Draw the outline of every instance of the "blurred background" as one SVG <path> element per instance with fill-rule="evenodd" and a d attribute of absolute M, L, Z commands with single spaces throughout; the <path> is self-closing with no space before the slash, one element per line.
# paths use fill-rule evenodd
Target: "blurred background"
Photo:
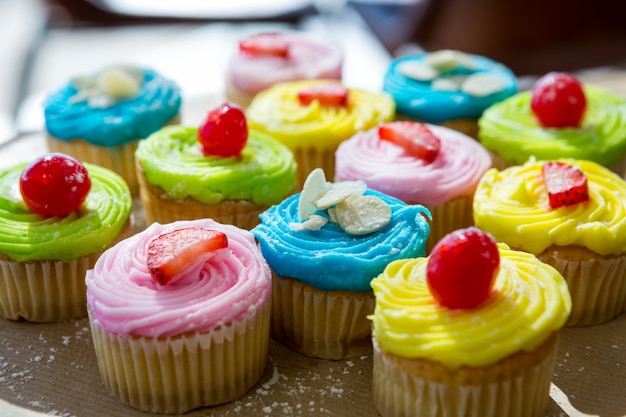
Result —
<path fill-rule="evenodd" d="M 187 108 L 183 114 L 192 119 L 222 93 L 224 64 L 241 36 L 264 29 L 289 28 L 313 32 L 340 44 L 345 52 L 344 78 L 351 86 L 380 91 L 384 71 L 393 57 L 424 50 L 456 49 L 489 57 L 507 65 L 519 76 L 523 87 L 545 72 L 556 70 L 621 76 L 626 68 L 626 0 L 517 1 L 479 0 L 178 0 L 0 0 L 0 144 L 26 132 L 39 131 L 42 125 L 41 102 L 46 93 L 62 84 L 71 76 L 88 72 L 113 63 L 126 62 L 149 65 L 177 81 L 183 90 Z"/>

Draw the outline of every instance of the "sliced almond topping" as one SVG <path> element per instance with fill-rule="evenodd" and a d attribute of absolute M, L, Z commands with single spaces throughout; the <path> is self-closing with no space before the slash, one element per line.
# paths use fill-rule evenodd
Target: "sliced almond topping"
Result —
<path fill-rule="evenodd" d="M 427 54 L 425 60 L 428 65 L 440 71 L 448 71 L 458 67 L 473 69 L 473 61 L 470 55 L 459 51 L 454 50 L 444 49 Z"/>
<path fill-rule="evenodd" d="M 482 97 L 501 91 L 506 87 L 505 80 L 499 75 L 488 73 L 477 73 L 467 77 L 461 85 L 461 90 L 470 95 L 477 97 Z"/>
<path fill-rule="evenodd" d="M 398 64 L 397 69 L 400 73 L 410 78 L 420 81 L 428 81 L 432 80 L 438 76 L 438 71 L 434 68 L 427 64 L 422 62 L 410 61 L 405 61 Z"/>
<path fill-rule="evenodd" d="M 299 197 L 298 208 L 298 216 L 299 220 L 307 220 L 310 215 L 314 214 L 318 209 L 315 204 L 318 199 L 331 189 L 331 184 L 326 181 L 324 171 L 320 168 L 316 168 L 310 173 L 306 179 Z"/>
<path fill-rule="evenodd" d="M 432 90 L 449 91 L 458 91 L 466 77 L 462 76 L 454 76 L 452 77 L 444 77 L 435 79 L 431 84 Z"/>
<path fill-rule="evenodd" d="M 363 196 L 339 203 L 336 207 L 336 215 L 339 226 L 348 233 L 354 235 L 362 235 L 372 233 L 380 230 L 389 224 L 391 217 L 391 207 L 378 197 L 372 196 Z"/>
<path fill-rule="evenodd" d="M 305 221 L 300 223 L 296 222 L 290 222 L 289 227 L 296 232 L 300 232 L 305 230 L 309 230 L 313 231 L 315 230 L 319 230 L 329 221 L 325 217 L 317 215 L 312 215 Z"/>

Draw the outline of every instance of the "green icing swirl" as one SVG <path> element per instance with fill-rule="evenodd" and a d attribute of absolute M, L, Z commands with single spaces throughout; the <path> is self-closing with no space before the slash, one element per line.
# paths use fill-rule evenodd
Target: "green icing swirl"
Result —
<path fill-rule="evenodd" d="M 42 216 L 31 211 L 24 202 L 19 191 L 19 177 L 28 163 L 20 163 L 0 172 L 0 253 L 5 254 L 15 261 L 54 260 L 69 261 L 104 250 L 119 234 L 130 216 L 132 205 L 130 192 L 127 185 L 120 176 L 107 169 L 94 165 L 84 163 L 92 182 L 90 191 L 84 203 L 78 210 L 63 218 Z"/>
<path fill-rule="evenodd" d="M 538 123 L 530 107 L 531 91 L 525 91 L 490 107 L 479 120 L 479 138 L 484 146 L 498 155 L 507 163 L 524 164 L 532 155 L 541 160 L 549 160 L 561 158 L 570 158 L 593 161 L 607 167 L 619 163 L 626 154 L 626 100 L 600 88 L 588 86 L 584 88 L 587 101 L 587 108 L 580 127 L 574 128 L 545 128 Z"/>
<path fill-rule="evenodd" d="M 167 126 L 139 143 L 135 156 L 141 165 L 150 184 L 160 187 L 173 199 L 181 199 L 190 197 L 207 204 L 215 204 L 227 199 L 235 200 L 250 199 L 256 204 L 269 206 L 278 203 L 296 188 L 296 166 L 292 152 L 284 146 L 270 137 L 253 130 L 250 131 L 247 143 L 239 157 L 229 157 L 207 156 L 203 154 L 197 136 L 197 127 Z"/>

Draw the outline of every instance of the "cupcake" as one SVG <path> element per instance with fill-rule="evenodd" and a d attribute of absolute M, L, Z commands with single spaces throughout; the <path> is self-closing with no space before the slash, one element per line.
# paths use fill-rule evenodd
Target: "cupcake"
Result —
<path fill-rule="evenodd" d="M 298 165 L 298 190 L 300 190 L 309 173 L 316 168 L 322 168 L 329 179 L 334 178 L 334 154 L 340 142 L 347 139 L 360 130 L 366 130 L 393 118 L 394 112 L 394 103 L 387 94 L 347 88 L 337 81 L 325 80 L 312 80 L 277 84 L 257 95 L 246 111 L 250 128 L 270 134 L 293 151 Z"/>
<path fill-rule="evenodd" d="M 143 231 L 119 243 L 105 252 L 86 276 L 89 321 L 99 370 L 106 389 L 122 402 L 143 411 L 155 413 L 182 413 L 195 408 L 229 402 L 242 395 L 258 381 L 265 369 L 268 349 L 271 287 L 271 274 L 250 232 L 231 225 L 223 225 L 208 219 L 175 222 L 165 225 L 154 223 Z"/>
<path fill-rule="evenodd" d="M 409 121 L 398 121 L 384 124 L 366 131 L 359 132 L 339 145 L 335 157 L 335 181 L 363 180 L 368 187 L 399 199 L 409 204 L 421 204 L 427 207 L 432 215 L 431 230 L 427 244 L 427 254 L 441 237 L 454 230 L 473 225 L 472 202 L 474 191 L 481 177 L 491 166 L 490 155 L 478 142 L 462 133 L 442 126 L 430 125 Z"/>
<path fill-rule="evenodd" d="M 371 325 L 366 318 L 374 309 L 374 299 L 370 283 L 392 260 L 424 255 L 429 226 L 424 216 L 430 216 L 426 208 L 416 205 L 408 205 L 398 200 L 367 188 L 364 182 L 327 182 L 321 169 L 316 169 L 309 176 L 301 193 L 291 196 L 260 215 L 261 223 L 252 230 L 273 273 L 273 295 L 271 333 L 275 339 L 297 351 L 309 356 L 327 359 L 343 359 L 371 353 Z"/>
<path fill-rule="evenodd" d="M 128 185 L 133 196 L 139 194 L 135 170 L 134 153 L 138 141 L 167 124 L 178 123 L 181 100 L 179 88 L 172 82 L 150 69 L 131 66 L 115 66 L 106 68 L 94 74 L 75 77 L 62 87 L 48 96 L 44 104 L 45 125 L 47 132 L 47 144 L 50 151 L 67 153 L 81 161 L 106 167 L 121 175 Z"/>
<path fill-rule="evenodd" d="M 374 347 L 373 368 L 373 398 L 376 408 L 383 417 L 415 416 L 482 417 L 543 417 L 546 413 L 559 332 L 570 313 L 571 301 L 564 278 L 553 268 L 541 262 L 531 254 L 512 250 L 503 244 L 496 244 L 492 237 L 476 228 L 457 230 L 443 238 L 429 257 L 406 259 L 392 262 L 372 283 L 377 303 L 372 317 Z"/>
<path fill-rule="evenodd" d="M 244 107 L 248 106 L 256 94 L 278 83 L 314 79 L 342 79 L 343 53 L 337 45 L 301 32 L 294 31 L 257 32 L 239 40 L 237 50 L 231 57 L 226 70 L 226 99 Z"/>
<path fill-rule="evenodd" d="M 488 171 L 479 182 L 474 198 L 473 213 L 476 226 L 492 234 L 498 241 L 506 243 L 512 248 L 534 254 L 541 260 L 553 266 L 563 275 L 569 286 L 573 305 L 568 326 L 598 324 L 609 320 L 621 313 L 626 301 L 626 182 L 616 174 L 592 161 L 566 159 L 548 162 L 531 159 L 524 165 L 511 167 L 501 171 L 494 169 Z"/>
<path fill-rule="evenodd" d="M 481 56 L 450 50 L 440 50 L 401 57 L 392 61 L 384 77 L 383 90 L 392 96 L 396 104 L 396 111 L 399 117 L 435 124 L 441 124 L 465 133 L 476 139 L 478 128 L 476 123 L 486 108 L 518 92 L 517 79 L 511 70 L 502 64 Z"/>
<path fill-rule="evenodd" d="M 34 322 L 54 322 L 87 316 L 84 276 L 87 270 L 92 267 L 102 251 L 130 232 L 131 197 L 128 187 L 121 177 L 109 170 L 95 165 L 83 164 L 70 156 L 55 153 L 43 155 L 31 162 L 18 163 L 0 171 L 0 314 L 2 318 L 14 320 L 23 319 Z"/>
<path fill-rule="evenodd" d="M 532 91 L 521 92 L 491 107 L 484 113 L 479 122 L 479 136 L 482 143 L 495 157 L 498 168 L 523 164 L 532 156 L 540 160 L 549 160 L 567 158 L 590 160 L 609 168 L 623 177 L 626 173 L 626 100 L 601 88 L 583 84 L 568 73 L 548 73 L 538 81 Z"/>
<path fill-rule="evenodd" d="M 211 218 L 221 223 L 232 224 L 248 230 L 259 223 L 258 215 L 272 205 L 278 203 L 296 190 L 296 166 L 292 152 L 286 147 L 264 133 L 248 129 L 244 113 L 239 107 L 231 103 L 226 103 L 210 111 L 200 127 L 178 126 L 168 126 L 156 132 L 140 143 L 136 152 L 137 169 L 141 197 L 147 222 L 169 223 L 177 220 Z"/>

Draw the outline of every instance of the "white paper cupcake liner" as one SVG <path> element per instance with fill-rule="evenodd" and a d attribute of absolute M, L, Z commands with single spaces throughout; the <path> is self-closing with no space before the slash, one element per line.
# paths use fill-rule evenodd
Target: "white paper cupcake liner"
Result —
<path fill-rule="evenodd" d="M 507 365 L 503 365 L 504 370 L 500 372 L 498 364 L 492 366 L 496 367 L 495 372 L 488 370 L 490 377 L 480 382 L 481 368 L 477 368 L 476 379 L 468 381 L 447 381 L 431 378 L 427 369 L 417 375 L 412 373 L 385 353 L 374 342 L 373 387 L 373 401 L 382 417 L 407 417 L 411 416 L 430 417 L 544 417 L 549 399 L 549 392 L 556 352 L 556 338 L 551 338 L 548 350 L 529 366 L 517 366 L 517 372 L 512 373 L 506 372 Z"/>
<path fill-rule="evenodd" d="M 366 317 L 374 312 L 375 301 L 373 293 L 353 293 L 345 291 L 322 291 L 293 279 L 273 276 L 273 305 L 271 333 L 276 340 L 308 356 L 326 359 L 344 359 L 372 353 L 371 334 L 371 323 Z"/>
<path fill-rule="evenodd" d="M 174 337 L 158 338 L 116 335 L 105 331 L 90 318 L 91 330 L 98 364 L 103 383 L 110 393 L 124 403 L 145 412 L 174 414 L 185 412 L 195 408 L 229 402 L 241 396 L 255 384 L 263 374 L 267 362 L 269 333 L 270 303 L 249 318 L 203 333 L 190 333 Z"/>
<path fill-rule="evenodd" d="M 99 252 L 70 261 L 38 261 L 20 262 L 4 259 L 0 259 L 0 313 L 3 318 L 17 320 L 21 318 L 33 322 L 54 322 L 83 317 L 87 316 L 85 275 L 86 271 L 92 268 L 100 254 Z"/>
<path fill-rule="evenodd" d="M 580 326 L 600 324 L 613 319 L 624 311 L 626 304 L 626 256 L 610 257 L 600 257 L 585 259 L 570 259 L 565 256 L 560 256 L 559 251 L 547 251 L 536 256 L 542 261 L 554 267 L 563 275 L 568 285 L 572 300 L 572 310 L 566 326 Z"/>

